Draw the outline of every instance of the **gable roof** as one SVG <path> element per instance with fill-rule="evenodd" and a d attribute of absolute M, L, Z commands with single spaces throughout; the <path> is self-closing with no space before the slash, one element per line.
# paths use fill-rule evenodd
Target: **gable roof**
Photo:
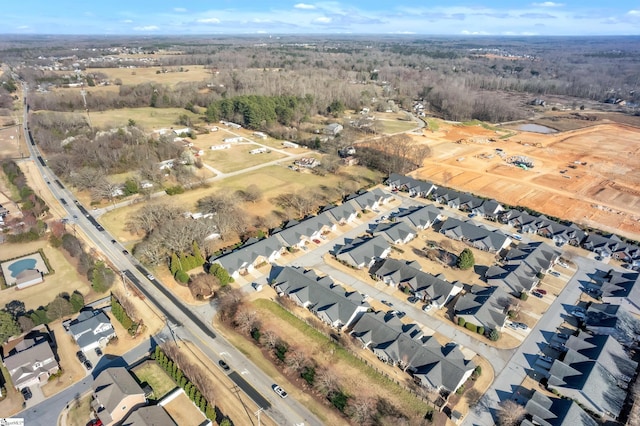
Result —
<path fill-rule="evenodd" d="M 356 211 L 354 207 L 351 203 L 342 203 L 344 204 L 337 205 L 325 210 L 325 211 L 334 221 L 339 222 L 348 220 L 352 215 L 356 214 Z"/>
<path fill-rule="evenodd" d="M 125 397 L 133 395 L 140 395 L 144 396 L 144 392 L 130 374 L 124 367 L 111 367 L 104 370 L 94 379 L 93 388 L 95 398 L 92 403 L 96 408 L 104 424 L 106 420 L 111 420 L 114 411 Z M 105 409 L 99 412 L 101 406 Z"/>
<path fill-rule="evenodd" d="M 81 312 L 76 319 L 70 323 L 69 330 L 80 347 L 83 348 L 93 343 L 98 342 L 105 338 L 108 338 L 115 333 L 108 317 L 102 310 L 87 310 Z"/>
<path fill-rule="evenodd" d="M 415 376 L 428 383 L 435 388 L 443 387 L 451 391 L 457 390 L 464 378 L 476 367 L 471 361 L 465 359 L 458 346 L 454 344 L 442 346 L 432 337 L 424 337 L 416 324 L 404 324 L 394 315 L 381 312 L 365 313 L 355 325 L 351 333 L 355 338 L 370 348 L 376 353 L 383 354 L 390 360 L 396 363 L 400 363 Z"/>
<path fill-rule="evenodd" d="M 231 274 L 254 263 L 260 256 L 268 258 L 274 253 L 280 251 L 284 246 L 281 240 L 275 236 L 270 237 L 260 240 L 251 244 L 247 244 L 228 254 L 216 258 L 213 256 L 208 259 L 210 263 L 216 262 L 222 266 Z"/>
<path fill-rule="evenodd" d="M 441 227 L 440 232 L 452 238 L 460 240 L 466 240 L 472 243 L 474 247 L 494 252 L 498 251 L 508 243 L 511 239 L 498 230 L 494 231 L 490 231 L 482 226 L 478 226 L 470 222 L 464 221 L 454 218 L 448 218 Z"/>
<path fill-rule="evenodd" d="M 329 276 L 318 278 L 313 271 L 288 266 L 279 269 L 272 278 L 276 290 L 296 300 L 301 304 L 306 306 L 312 311 L 332 324 L 338 323 L 342 325 L 347 325 L 357 311 L 364 307 L 364 311 L 370 306 L 364 300 L 364 296 L 357 292 L 346 292 L 344 288 L 334 283 Z"/>
<path fill-rule="evenodd" d="M 122 424 L 122 426 L 178 426 L 175 422 L 162 406 L 158 405 L 147 406 L 141 407 L 132 412 Z"/>
<path fill-rule="evenodd" d="M 631 346 L 635 344 L 638 335 L 640 335 L 640 320 L 625 309 L 621 305 L 605 303 L 592 303 L 587 310 L 585 321 L 587 330 L 597 330 L 601 333 L 603 329 L 610 329 L 606 331 L 612 334 L 618 342 L 625 346 Z"/>
<path fill-rule="evenodd" d="M 401 221 L 401 222 L 384 223 L 380 223 L 370 232 L 375 236 L 381 236 L 391 243 L 395 243 L 397 241 L 403 241 L 410 236 L 415 236 L 416 232 L 409 227 L 406 223 Z"/>
<path fill-rule="evenodd" d="M 301 242 L 304 237 L 310 238 L 314 234 L 326 227 L 332 227 L 333 225 L 327 213 L 320 213 L 319 215 L 311 217 L 283 230 L 276 234 L 276 236 L 282 239 L 284 245 L 289 246 L 293 246 Z"/>
<path fill-rule="evenodd" d="M 408 176 L 392 173 L 385 182 L 390 188 L 402 189 L 406 190 L 413 194 L 419 195 L 423 197 L 428 196 L 431 192 L 437 188 L 433 183 L 425 181 L 418 180 Z"/>
<path fill-rule="evenodd" d="M 57 367 L 58 365 L 49 343 L 46 339 L 34 345 L 12 355 L 5 357 L 3 361 L 7 369 L 10 373 L 13 385 L 17 387 L 26 382 L 36 377 Z"/>
<path fill-rule="evenodd" d="M 527 417 L 521 424 L 521 426 L 531 426 L 535 425 L 544 426 L 596 426 L 599 424 L 573 401 L 569 399 L 557 398 L 551 398 L 535 390 L 533 394 L 525 406 Z"/>
<path fill-rule="evenodd" d="M 475 324 L 494 329 L 500 328 L 504 325 L 507 315 L 503 313 L 505 304 L 510 298 L 503 290 L 496 286 L 486 287 L 475 285 L 468 292 L 458 299 L 454 307 L 454 311 L 456 315 L 473 316 L 481 324 Z"/>
<path fill-rule="evenodd" d="M 400 209 L 395 216 L 396 218 L 405 223 L 414 229 L 424 229 L 430 226 L 441 217 L 441 211 L 432 204 L 421 206 L 412 206 L 406 209 Z"/>
<path fill-rule="evenodd" d="M 338 259 L 345 261 L 355 266 L 368 265 L 376 259 L 385 256 L 390 248 L 390 244 L 381 236 L 376 236 L 371 238 L 365 238 L 359 237 L 347 242 L 345 239 L 345 244 L 336 250 L 335 255 Z"/>
<path fill-rule="evenodd" d="M 375 204 L 380 202 L 384 195 L 377 187 L 378 191 L 374 190 L 365 192 L 360 194 L 354 194 L 347 198 L 347 200 L 352 206 L 358 210 L 364 210 L 371 209 Z"/>
<path fill-rule="evenodd" d="M 628 382 L 635 374 L 638 363 L 632 360 L 621 345 L 613 337 L 606 335 L 592 335 L 581 331 L 578 336 L 570 336 L 565 346 L 568 350 L 565 354 L 564 363 L 571 364 L 582 362 L 595 361 L 601 365 L 616 378 Z"/>

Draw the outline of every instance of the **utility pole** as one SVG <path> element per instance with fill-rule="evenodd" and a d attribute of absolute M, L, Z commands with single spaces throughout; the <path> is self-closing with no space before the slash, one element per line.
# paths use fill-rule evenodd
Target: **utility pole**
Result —
<path fill-rule="evenodd" d="M 261 426 L 261 413 L 264 409 L 261 407 L 253 414 L 256 415 L 258 422 L 258 426 Z"/>
<path fill-rule="evenodd" d="M 86 97 L 86 92 L 83 87 L 80 92 L 81 95 L 83 99 L 84 106 L 87 116 L 89 126 L 92 130 L 92 125 L 89 113 L 89 110 L 87 106 Z"/>

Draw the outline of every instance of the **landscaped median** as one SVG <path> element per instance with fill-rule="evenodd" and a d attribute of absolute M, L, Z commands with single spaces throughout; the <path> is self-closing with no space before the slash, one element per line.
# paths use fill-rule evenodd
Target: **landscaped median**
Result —
<path fill-rule="evenodd" d="M 345 345 L 350 345 L 349 338 L 342 335 L 331 338 L 319 331 L 323 326 L 318 322 L 318 329 L 293 315 L 277 303 L 263 299 L 259 299 L 252 302 L 247 302 L 239 307 L 237 319 L 224 325 L 223 330 L 233 344 L 298 400 L 304 404 L 326 424 L 346 424 L 346 417 L 359 424 L 374 419 L 389 421 L 402 421 L 406 419 L 411 423 L 425 418 L 425 414 L 433 412 L 433 408 L 421 398 L 354 355 Z M 256 312 L 254 326 L 247 327 L 243 320 L 244 312 Z M 411 380 L 407 377 L 407 387 Z M 236 328 L 227 325 L 234 323 Z"/>

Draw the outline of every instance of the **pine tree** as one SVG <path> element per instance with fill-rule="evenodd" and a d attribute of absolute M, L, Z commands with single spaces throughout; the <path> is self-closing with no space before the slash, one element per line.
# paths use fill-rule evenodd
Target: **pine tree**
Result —
<path fill-rule="evenodd" d="M 192 248 L 193 254 L 197 263 L 197 266 L 202 266 L 205 262 L 205 260 L 198 245 L 196 241 L 194 241 L 192 245 Z"/>
<path fill-rule="evenodd" d="M 177 271 L 182 269 L 182 267 L 180 263 L 180 261 L 176 253 L 172 253 L 171 257 L 170 268 L 172 275 L 176 275 Z"/>

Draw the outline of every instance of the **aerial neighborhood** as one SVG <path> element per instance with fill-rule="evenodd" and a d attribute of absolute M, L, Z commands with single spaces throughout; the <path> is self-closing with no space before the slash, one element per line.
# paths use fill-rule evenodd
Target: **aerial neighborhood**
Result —
<path fill-rule="evenodd" d="M 314 13 L 317 29 L 342 28 L 339 36 L 258 33 L 229 38 L 226 15 L 175 7 L 171 28 L 184 27 L 188 13 L 193 31 L 189 37 L 164 35 L 164 27 L 140 24 L 134 35 L 108 36 L 13 34 L 4 41 L 0 76 L 0 424 L 124 425 L 444 425 L 515 426 L 640 425 L 640 233 L 638 159 L 640 90 L 637 77 L 638 44 L 627 37 L 534 39 L 491 36 L 444 38 L 411 35 L 351 36 L 341 31 L 382 21 L 333 5 L 299 3 L 291 9 L 302 21 Z M 535 16 L 569 6 L 545 1 L 527 6 Z M 234 22 L 251 27 L 274 22 L 242 14 Z"/>

